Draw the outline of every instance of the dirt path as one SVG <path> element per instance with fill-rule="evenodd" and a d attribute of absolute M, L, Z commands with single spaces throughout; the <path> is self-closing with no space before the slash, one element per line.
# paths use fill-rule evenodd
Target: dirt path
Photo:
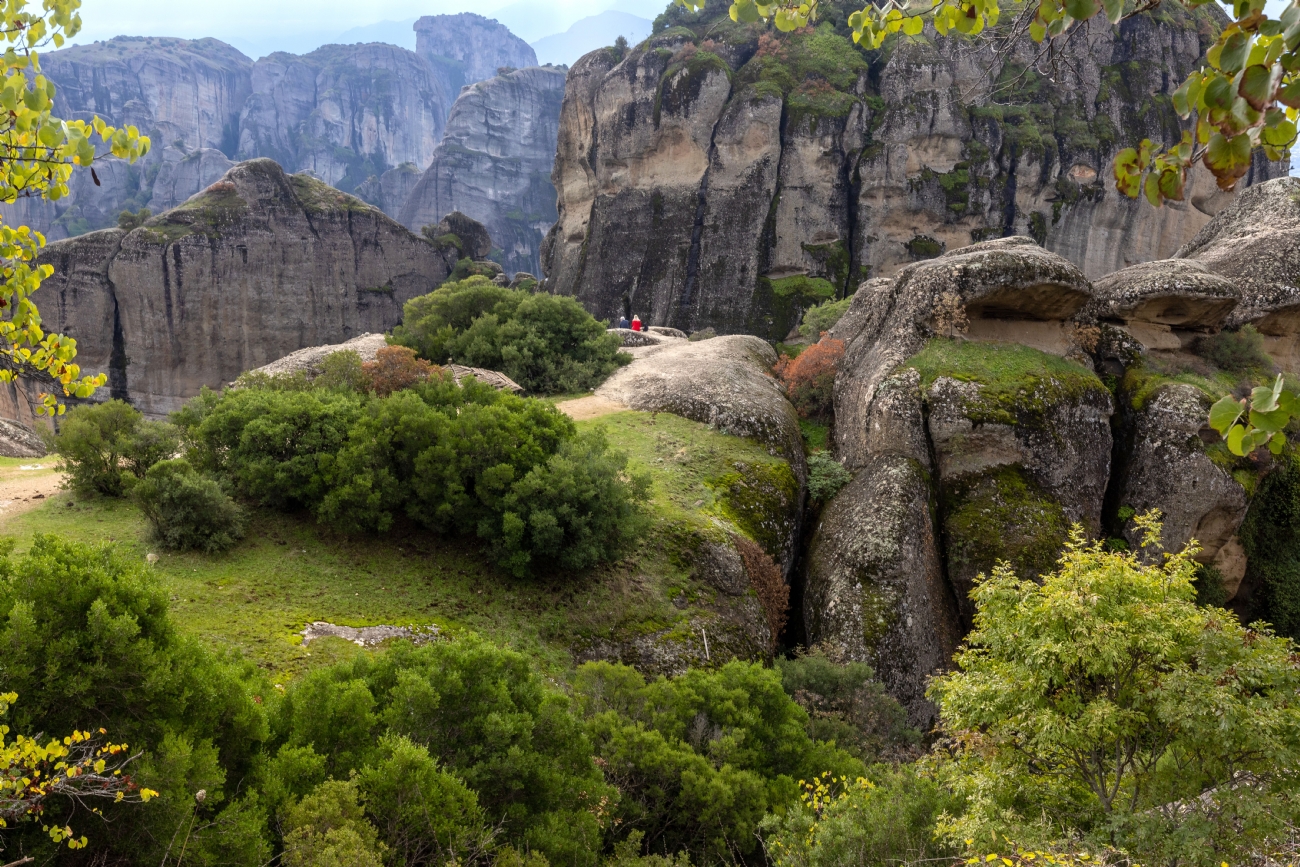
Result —
<path fill-rule="evenodd" d="M 0 459 L 0 524 L 15 515 L 25 512 L 43 503 L 45 499 L 59 492 L 63 475 L 54 469 L 56 459 L 52 456 L 34 459 Z"/>
<path fill-rule="evenodd" d="M 623 411 L 628 409 L 627 405 L 596 395 L 591 395 L 584 397 L 557 403 L 556 408 L 578 421 L 591 419 L 610 414 Z"/>

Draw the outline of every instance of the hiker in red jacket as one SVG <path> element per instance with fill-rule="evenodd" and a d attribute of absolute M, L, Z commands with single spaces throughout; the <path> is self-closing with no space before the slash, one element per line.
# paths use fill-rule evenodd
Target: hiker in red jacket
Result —
<path fill-rule="evenodd" d="M 637 315 L 634 315 L 632 320 L 631 327 L 632 331 L 639 331 L 643 330 L 641 321 Z"/>

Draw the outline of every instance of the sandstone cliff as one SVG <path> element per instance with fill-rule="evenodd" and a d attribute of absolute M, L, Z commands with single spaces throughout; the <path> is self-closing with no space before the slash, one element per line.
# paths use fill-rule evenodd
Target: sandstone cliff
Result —
<path fill-rule="evenodd" d="M 37 295 L 47 330 L 75 337 L 83 369 L 109 373 L 108 396 L 125 398 L 150 415 L 173 411 L 203 386 L 221 387 L 241 373 L 308 346 L 342 342 L 363 333 L 386 331 L 399 322 L 404 301 L 428 292 L 448 276 L 453 260 L 370 206 L 304 174 L 288 175 L 269 158 L 240 163 L 200 195 L 128 232 L 113 228 L 50 244 L 41 259 L 56 269 Z M 10 387 L 0 402 L 0 416 L 31 418 L 20 393 Z"/>
<path fill-rule="evenodd" d="M 542 238 L 555 220 L 555 190 L 550 181 L 565 83 L 565 71 L 557 67 L 532 67 L 503 73 L 465 88 L 453 106 L 444 137 L 429 166 L 402 206 L 399 220 L 414 232 L 455 210 L 484 223 L 501 252 L 501 260 L 507 274 L 523 271 L 539 274 L 539 251 Z"/>
<path fill-rule="evenodd" d="M 807 304 L 849 292 L 867 277 L 892 275 L 907 264 L 985 239 L 1015 234 L 1031 236 L 1093 276 L 1172 253 L 1205 225 L 1225 200 L 1201 169 L 1190 180 L 1188 201 L 1159 211 L 1118 196 L 1106 179 L 1116 149 L 1144 137 L 1167 141 L 1181 134 L 1169 97 L 1225 18 L 1207 6 L 1192 16 L 1172 8 L 1071 37 L 1058 69 L 1033 68 L 1028 45 L 997 58 L 987 43 L 937 37 L 900 38 L 879 52 L 860 51 L 847 39 L 843 8 L 827 3 L 823 22 L 812 32 L 784 35 L 731 23 L 721 5 L 697 14 L 674 8 L 660 19 L 660 32 L 622 58 L 607 49 L 587 55 L 572 68 L 567 85 L 553 179 L 558 193 L 558 219 L 544 246 L 543 263 L 551 290 L 577 296 L 599 317 L 635 311 L 652 322 L 691 330 L 706 326 L 783 338 Z M 1259 162 L 1248 182 L 1283 173 L 1282 167 Z"/>
<path fill-rule="evenodd" d="M 373 43 L 349 46 L 329 45 L 301 57 L 281 52 L 260 59 L 252 68 L 252 92 L 240 114 L 238 151 L 241 158 L 272 157 L 288 171 L 310 171 L 333 186 L 349 192 L 368 178 L 405 163 L 427 166 L 442 135 L 447 112 L 455 93 L 448 93 L 429 65 L 414 53 L 395 46 Z"/>
<path fill-rule="evenodd" d="M 413 25 L 416 32 L 416 52 L 438 72 L 448 89 L 448 94 L 454 99 L 462 87 L 495 76 L 500 67 L 524 68 L 538 65 L 536 54 L 529 45 L 496 20 L 469 12 L 452 15 L 423 16 Z"/>

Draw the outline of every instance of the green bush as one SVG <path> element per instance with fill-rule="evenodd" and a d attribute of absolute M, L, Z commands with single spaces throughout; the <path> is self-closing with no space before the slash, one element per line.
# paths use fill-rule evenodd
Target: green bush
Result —
<path fill-rule="evenodd" d="M 826 503 L 852 480 L 852 473 L 839 462 L 824 452 L 814 452 L 807 457 L 808 475 L 808 495 L 814 503 Z"/>
<path fill-rule="evenodd" d="M 54 447 L 61 460 L 60 467 L 68 474 L 70 487 L 85 493 L 98 493 L 110 496 L 121 496 L 129 483 L 124 480 L 124 474 L 141 479 L 153 464 L 175 455 L 180 447 L 179 432 L 171 425 L 161 422 L 145 421 L 141 413 L 122 401 L 114 399 L 104 403 L 78 406 L 69 411 L 54 438 Z"/>
<path fill-rule="evenodd" d="M 403 324 L 393 330 L 393 342 L 415 349 L 421 356 L 437 364 L 454 362 L 503 372 L 528 391 L 544 394 L 584 391 L 595 387 L 630 357 L 619 351 L 621 342 L 572 298 L 507 289 L 480 276 L 445 284 L 430 294 L 409 301 L 404 309 Z"/>
<path fill-rule="evenodd" d="M 1270 372 L 1274 369 L 1274 363 L 1265 350 L 1263 338 L 1253 326 L 1245 325 L 1235 331 L 1225 330 L 1197 341 L 1196 349 L 1199 354 L 1224 371 L 1241 374 L 1257 373 L 1261 371 Z"/>
<path fill-rule="evenodd" d="M 839 300 L 827 301 L 810 308 L 805 312 L 800 327 L 800 336 L 811 343 L 819 340 L 822 333 L 830 330 L 842 317 L 847 311 L 854 297 L 850 296 Z"/>
<path fill-rule="evenodd" d="M 311 384 L 315 388 L 361 393 L 368 391 L 369 379 L 365 372 L 362 359 L 355 351 L 347 350 L 333 353 L 321 360 L 319 372 Z"/>
<path fill-rule="evenodd" d="M 454 848 L 468 854 L 485 833 L 479 817 L 500 831 L 499 843 L 543 853 L 554 863 L 594 866 L 602 832 L 591 809 L 614 795 L 592 760 L 592 747 L 566 696 L 546 682 L 523 655 L 470 638 L 417 647 L 401 643 L 378 658 L 362 655 L 349 662 L 310 672 L 290 687 L 277 711 L 274 725 L 279 753 L 300 756 L 284 764 L 303 768 L 303 747 L 325 757 L 324 769 L 341 780 L 356 770 L 371 811 L 390 846 L 403 839 L 415 846 Z M 417 783 L 420 797 L 444 813 L 435 816 L 404 800 Z M 454 782 L 441 772 L 457 777 L 477 798 L 477 807 Z M 426 749 L 437 767 L 433 769 L 418 751 Z"/>
<path fill-rule="evenodd" d="M 563 443 L 559 451 L 511 486 L 504 499 L 500 533 L 496 541 L 498 562 L 518 576 L 527 573 L 536 557 L 568 571 L 585 570 L 602 561 L 618 559 L 645 530 L 647 519 L 639 504 L 649 496 L 649 476 L 633 475 L 629 484 L 623 481 L 627 465 L 627 455 L 610 451 L 603 431 L 595 430 Z"/>
<path fill-rule="evenodd" d="M 378 831 L 366 818 L 360 804 L 357 782 L 331 780 L 323 783 L 286 812 L 283 863 L 289 867 L 381 867 L 386 848 L 378 839 Z"/>
<path fill-rule="evenodd" d="M 813 740 L 832 742 L 863 761 L 874 761 L 884 757 L 894 758 L 903 750 L 919 744 L 919 733 L 908 727 L 905 710 L 886 692 L 869 665 L 861 662 L 836 663 L 819 649 L 791 659 L 777 659 L 775 664 L 784 689 L 809 715 L 808 734 Z"/>
<path fill-rule="evenodd" d="M 106 822 L 87 829 L 94 863 L 160 863 L 179 824 L 195 821 L 188 851 L 198 864 L 261 864 L 270 858 L 265 815 L 255 801 L 239 796 L 257 767 L 257 756 L 268 733 L 266 718 L 256 696 L 273 692 L 251 664 L 207 653 L 195 640 L 180 635 L 167 613 L 167 595 L 141 559 L 111 546 L 91 546 L 38 534 L 26 555 L 0 557 L 0 689 L 21 696 L 4 721 L 19 732 L 107 731 L 112 741 L 146 753 L 132 771 L 137 782 L 161 793 L 147 806 L 101 803 Z M 6 831 L 5 846 L 46 860 L 63 859 L 37 822 Z M 45 821 L 85 826 L 85 805 L 54 797 L 44 805 Z M 203 788 L 206 800 L 196 805 L 194 793 Z"/>
<path fill-rule="evenodd" d="M 349 430 L 361 413 L 360 398 L 341 392 L 315 391 L 280 391 L 261 388 L 242 388 L 228 391 L 214 401 L 200 395 L 198 407 L 174 417 L 178 424 L 190 425 L 186 434 L 192 445 L 186 454 L 194 468 L 228 478 L 237 492 L 264 505 L 280 508 L 316 507 L 328 492 L 326 477 L 335 455 L 346 441 Z"/>
<path fill-rule="evenodd" d="M 245 523 L 243 511 L 221 488 L 218 483 L 195 472 L 184 458 L 159 462 L 150 468 L 143 479 L 132 487 L 131 496 L 139 505 L 151 528 L 153 541 L 169 550 L 197 550 L 212 554 L 226 550 L 243 536 Z"/>
<path fill-rule="evenodd" d="M 766 817 L 761 826 L 768 858 L 775 867 L 841 867 L 846 864 L 879 867 L 902 864 L 954 862 L 959 849 L 936 838 L 935 830 L 940 817 L 947 812 L 959 812 L 960 802 L 927 777 L 921 776 L 914 766 L 904 765 L 896 768 L 885 765 L 873 768 L 867 780 L 830 783 L 827 802 L 818 810 L 805 799 L 783 814 L 775 812 Z"/>
<path fill-rule="evenodd" d="M 1253 588 L 1253 597 L 1247 601 L 1248 610 L 1242 613 L 1248 622 L 1258 619 L 1266 620 L 1282 635 L 1300 640 L 1300 459 L 1292 455 L 1280 458 L 1279 465 L 1262 480 L 1239 532 L 1247 558 L 1247 567 L 1242 586 Z"/>
<path fill-rule="evenodd" d="M 624 796 L 615 807 L 619 835 L 642 830 L 650 854 L 669 855 L 685 849 L 696 863 L 743 862 L 758 849 L 755 831 L 767 810 L 785 808 L 798 800 L 798 781 L 826 772 L 855 776 L 865 772 L 862 764 L 837 747 L 812 740 L 807 733 L 808 715 L 783 691 L 779 674 L 756 664 L 732 662 L 715 671 L 691 670 L 680 676 L 647 682 L 641 674 L 626 666 L 597 661 L 579 668 L 573 690 L 586 717 L 595 752 Z"/>

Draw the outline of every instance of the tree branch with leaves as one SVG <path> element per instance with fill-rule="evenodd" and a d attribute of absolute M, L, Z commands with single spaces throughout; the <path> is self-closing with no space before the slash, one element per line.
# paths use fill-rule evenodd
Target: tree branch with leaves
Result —
<path fill-rule="evenodd" d="M 68 183 L 75 167 L 90 167 L 96 159 L 109 155 L 133 161 L 147 154 L 151 142 L 134 127 L 114 128 L 97 117 L 90 121 L 64 120 L 54 116 L 55 85 L 40 72 L 39 52 L 47 46 L 60 47 L 80 30 L 79 0 L 42 0 L 39 11 L 29 10 L 28 0 L 11 0 L 0 7 L 0 156 L 0 202 L 10 204 L 25 196 L 57 200 L 69 195 Z M 45 334 L 39 311 L 31 296 L 53 272 L 51 265 L 35 264 L 45 238 L 31 229 L 0 224 L 0 383 L 23 378 L 42 386 L 36 414 L 61 414 L 65 409 L 59 397 L 88 397 L 107 381 L 105 374 L 83 375 L 75 361 L 77 341 L 62 334 Z M 100 183 L 91 167 L 94 182 Z"/>

